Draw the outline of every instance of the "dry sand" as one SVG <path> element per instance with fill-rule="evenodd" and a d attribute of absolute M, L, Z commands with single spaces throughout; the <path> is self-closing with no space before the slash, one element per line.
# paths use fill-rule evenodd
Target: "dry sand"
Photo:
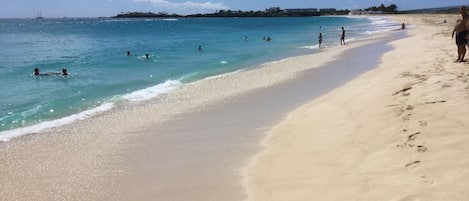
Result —
<path fill-rule="evenodd" d="M 271 131 L 264 141 L 265 150 L 252 159 L 246 171 L 246 184 L 249 200 L 255 201 L 322 200 L 399 200 L 403 201 L 432 200 L 469 200 L 469 194 L 469 115 L 469 63 L 452 63 L 457 57 L 456 45 L 451 37 L 453 23 L 457 19 L 457 15 L 404 15 L 392 17 L 398 22 L 406 22 L 410 36 L 392 43 L 396 49 L 383 55 L 383 62 L 378 68 L 368 72 L 345 85 L 297 109 Z"/>

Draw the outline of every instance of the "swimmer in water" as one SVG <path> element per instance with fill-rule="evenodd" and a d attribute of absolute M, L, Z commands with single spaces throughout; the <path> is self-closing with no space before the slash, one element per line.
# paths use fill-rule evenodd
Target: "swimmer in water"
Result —
<path fill-rule="evenodd" d="M 199 52 L 200 51 L 202 51 L 202 46 L 200 44 L 198 47 Z"/>
<path fill-rule="evenodd" d="M 131 52 L 129 51 L 127 51 L 127 56 L 131 56 Z"/>
<path fill-rule="evenodd" d="M 145 58 L 148 59 L 149 59 L 149 54 L 145 54 Z"/>
<path fill-rule="evenodd" d="M 34 74 L 32 75 L 37 76 L 57 76 L 61 75 L 65 76 L 68 75 L 67 70 L 65 69 L 66 68 L 62 69 L 62 73 L 56 72 L 51 72 L 41 73 L 39 72 L 39 68 L 35 68 L 34 70 Z"/>
<path fill-rule="evenodd" d="M 39 68 L 35 68 L 34 71 L 34 75 L 36 76 L 40 76 L 41 74 L 39 72 Z"/>

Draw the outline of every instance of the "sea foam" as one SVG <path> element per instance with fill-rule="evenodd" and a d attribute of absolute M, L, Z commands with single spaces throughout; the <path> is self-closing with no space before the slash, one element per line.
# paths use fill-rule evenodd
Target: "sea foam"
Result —
<path fill-rule="evenodd" d="M 135 101 L 141 101 L 151 99 L 156 97 L 162 94 L 165 94 L 183 85 L 182 84 L 179 80 L 168 80 L 163 83 L 150 87 L 130 93 L 123 96 L 124 100 Z"/>
<path fill-rule="evenodd" d="M 90 109 L 77 114 L 74 114 L 60 119 L 49 121 L 45 121 L 35 125 L 0 132 L 0 141 L 8 141 L 13 138 L 21 136 L 26 134 L 37 133 L 53 128 L 58 127 L 76 122 L 76 121 L 86 119 L 103 112 L 110 110 L 114 107 L 114 103 L 106 103 L 94 108 Z"/>

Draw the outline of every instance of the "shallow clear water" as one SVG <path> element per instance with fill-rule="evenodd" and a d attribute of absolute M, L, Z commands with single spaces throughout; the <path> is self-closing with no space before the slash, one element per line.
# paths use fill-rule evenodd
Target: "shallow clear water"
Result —
<path fill-rule="evenodd" d="M 38 123 L 68 117 L 67 122 L 110 108 L 116 101 L 136 101 L 148 99 L 190 82 L 242 69 L 254 67 L 259 64 L 296 55 L 316 53 L 318 33 L 323 32 L 323 46 L 333 46 L 339 43 L 340 27 L 344 26 L 347 32 L 347 39 L 360 38 L 374 33 L 399 27 L 384 18 L 314 17 L 306 18 L 205 18 L 183 19 L 49 19 L 42 20 L 30 19 L 0 19 L 0 44 L 3 48 L 0 52 L 0 136 L 8 130 L 27 127 Z M 67 68 L 70 75 L 66 77 L 58 76 L 32 76 L 33 68 L 39 68 L 41 72 L 60 72 L 62 68 Z M 271 37 L 271 42 L 264 41 L 263 37 Z M 126 51 L 131 51 L 132 55 L 128 56 Z M 200 44 L 203 50 L 197 50 Z"/>

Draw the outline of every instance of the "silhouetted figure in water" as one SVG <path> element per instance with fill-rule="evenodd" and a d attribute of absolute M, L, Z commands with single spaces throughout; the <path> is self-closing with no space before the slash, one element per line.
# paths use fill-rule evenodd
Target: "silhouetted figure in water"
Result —
<path fill-rule="evenodd" d="M 340 39 L 341 45 L 345 45 L 345 31 L 344 27 L 341 27 L 342 31 L 341 38 Z"/>
<path fill-rule="evenodd" d="M 131 56 L 131 52 L 129 51 L 127 51 L 127 56 Z"/>
<path fill-rule="evenodd" d="M 202 51 L 202 46 L 200 44 L 198 47 L 198 51 Z"/>
<path fill-rule="evenodd" d="M 149 59 L 149 54 L 145 54 L 145 58 L 148 59 Z"/>
<path fill-rule="evenodd" d="M 320 48 L 322 43 L 323 37 L 322 38 L 322 33 L 319 33 L 318 39 L 319 47 Z"/>
<path fill-rule="evenodd" d="M 68 75 L 67 71 L 66 69 L 62 69 L 62 73 L 56 72 L 52 72 L 40 73 L 39 68 L 35 68 L 34 70 L 34 74 L 32 75 L 37 76 L 55 76 L 64 75 L 64 76 Z"/>
<path fill-rule="evenodd" d="M 34 75 L 36 76 L 40 76 L 39 69 L 40 68 L 35 68 L 34 71 Z"/>

